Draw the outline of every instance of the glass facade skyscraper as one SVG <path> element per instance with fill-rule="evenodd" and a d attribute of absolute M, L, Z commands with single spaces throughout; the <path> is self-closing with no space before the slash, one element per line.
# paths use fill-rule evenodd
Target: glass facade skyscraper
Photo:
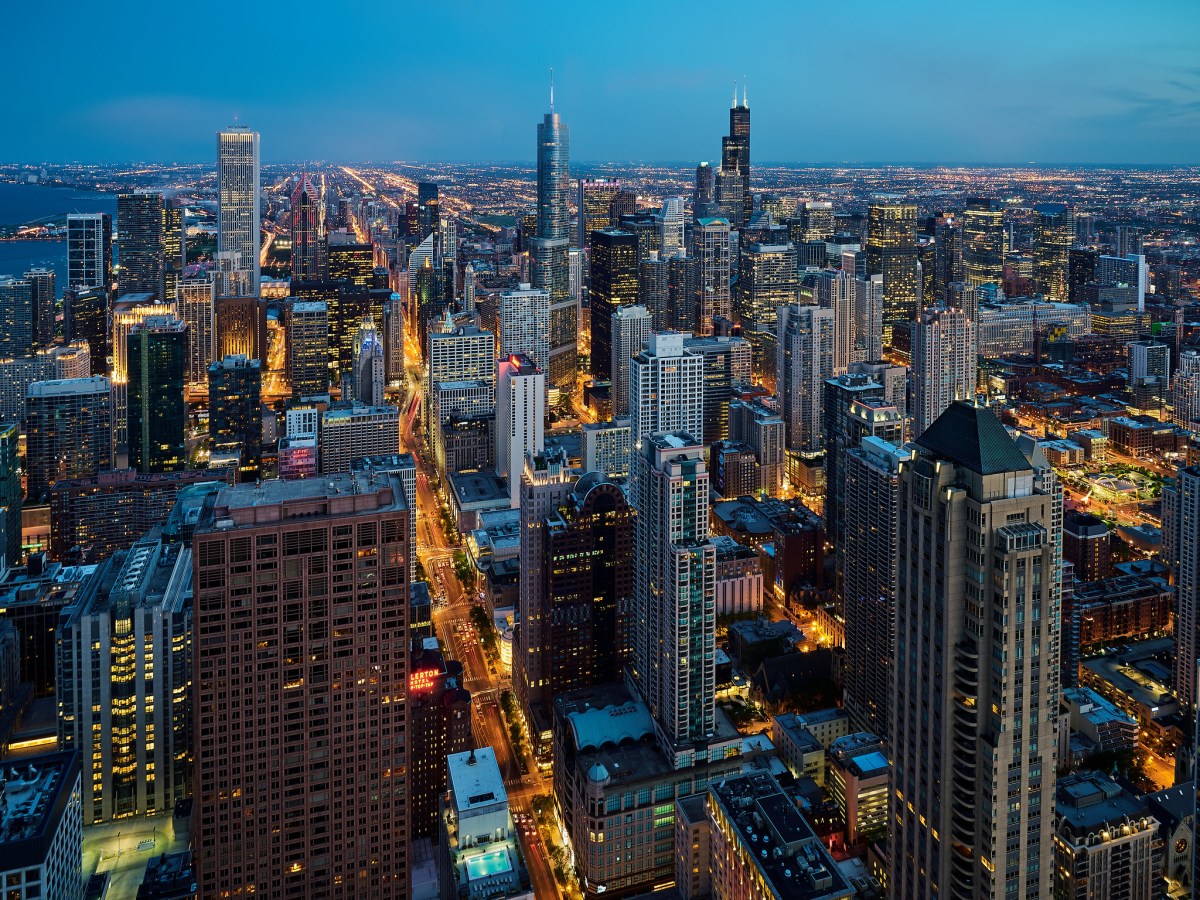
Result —
<path fill-rule="evenodd" d="M 578 300 L 570 292 L 569 263 L 570 248 L 568 194 L 570 189 L 569 172 L 569 128 L 553 110 L 553 94 L 551 108 L 537 128 L 537 236 L 531 243 L 533 285 L 550 293 L 550 357 L 548 369 L 550 383 L 568 390 L 574 385 L 578 367 Z"/>
<path fill-rule="evenodd" d="M 251 293 L 258 294 L 260 280 L 260 206 L 261 198 L 260 175 L 260 135 L 243 125 L 235 125 L 218 133 L 218 252 L 236 252 L 240 254 L 239 266 L 248 272 Z"/>
<path fill-rule="evenodd" d="M 134 327 L 127 338 L 128 395 L 128 434 L 130 466 L 144 473 L 180 471 L 186 467 L 185 432 L 187 413 L 184 398 L 184 385 L 188 362 L 187 325 L 172 316 L 150 316 Z"/>

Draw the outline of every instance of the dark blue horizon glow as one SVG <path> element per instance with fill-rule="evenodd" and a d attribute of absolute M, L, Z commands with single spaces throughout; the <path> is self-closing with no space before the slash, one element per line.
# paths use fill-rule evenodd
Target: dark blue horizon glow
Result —
<path fill-rule="evenodd" d="M 548 106 L 549 68 L 555 68 L 556 108 L 571 129 L 573 160 L 718 160 L 733 83 L 748 78 L 753 160 L 801 163 L 1110 164 L 1200 164 L 1200 6 L 1193 0 L 1163 0 L 1144 8 L 1113 0 L 1041 2 L 900 4 L 879 0 L 845 4 L 645 2 L 478 4 L 314 3 L 171 6 L 138 0 L 112 5 L 68 1 L 65 8 L 23 3 L 9 13 L 8 82 L 1 105 L 7 127 L 0 149 L 2 162 L 203 162 L 215 157 L 215 130 L 236 119 L 262 132 L 263 161 L 319 160 L 533 161 L 535 126 Z"/>

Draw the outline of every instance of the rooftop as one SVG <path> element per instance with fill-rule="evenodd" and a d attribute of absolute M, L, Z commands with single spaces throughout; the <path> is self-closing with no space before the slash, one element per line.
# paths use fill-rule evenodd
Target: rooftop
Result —
<path fill-rule="evenodd" d="M 1057 783 L 1055 808 L 1058 816 L 1077 835 L 1085 835 L 1093 831 L 1142 817 L 1147 813 L 1143 802 L 1105 774 L 1094 771 L 1082 771 L 1059 779 Z"/>
<path fill-rule="evenodd" d="M 35 849 L 51 839 L 57 827 L 57 821 L 70 798 L 74 782 L 79 773 L 78 753 L 73 750 L 42 755 L 0 765 L 0 859 L 4 860 L 4 869 L 25 864 L 36 865 L 47 847 L 39 855 Z"/>
<path fill-rule="evenodd" d="M 490 747 L 483 747 L 479 749 L 447 755 L 450 788 L 460 815 L 475 808 L 507 803 L 507 795 L 494 750 Z"/>
<path fill-rule="evenodd" d="M 965 401 L 959 401 L 952 404 L 915 440 L 918 445 L 980 475 L 991 475 L 1006 472 L 1021 472 L 1030 470 L 1030 464 L 994 414 L 988 409 L 977 407 Z"/>

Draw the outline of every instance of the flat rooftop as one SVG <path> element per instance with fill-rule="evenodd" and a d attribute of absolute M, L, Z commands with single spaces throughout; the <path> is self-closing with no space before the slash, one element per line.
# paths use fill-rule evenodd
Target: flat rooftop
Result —
<path fill-rule="evenodd" d="M 475 750 L 448 755 L 447 760 L 450 786 L 460 815 L 475 808 L 507 803 L 507 794 L 494 751 L 491 747 L 482 747 Z"/>

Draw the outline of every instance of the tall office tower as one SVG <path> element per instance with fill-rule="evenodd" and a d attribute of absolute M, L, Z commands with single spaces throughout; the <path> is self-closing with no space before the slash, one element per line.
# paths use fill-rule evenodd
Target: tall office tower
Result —
<path fill-rule="evenodd" d="M 918 240 L 918 255 L 920 291 L 919 295 L 921 308 L 938 303 L 938 286 L 936 278 L 936 268 L 937 260 L 936 245 L 932 239 L 925 235 L 921 235 Z"/>
<path fill-rule="evenodd" d="M 692 432 L 705 446 L 729 438 L 729 404 L 736 389 L 751 384 L 752 362 L 752 347 L 744 338 L 729 336 L 714 336 L 696 337 L 684 336 L 684 352 L 703 359 L 702 378 L 703 430 L 699 435 Z"/>
<path fill-rule="evenodd" d="M 1005 251 L 1004 207 L 992 198 L 968 197 L 962 225 L 962 279 L 950 279 L 964 281 L 970 288 L 992 283 L 998 284 L 1002 281 Z"/>
<path fill-rule="evenodd" d="M 933 291 L 935 304 L 946 303 L 951 284 L 964 281 L 964 228 L 962 218 L 948 213 L 944 213 L 937 216 L 934 221 L 934 252 Z"/>
<path fill-rule="evenodd" d="M 20 442 L 21 424 L 15 422 L 0 425 L 0 528 L 4 529 L 0 537 L 0 551 L 3 555 L 3 566 L 16 566 L 22 562 L 22 503 L 24 491 L 21 476 Z"/>
<path fill-rule="evenodd" d="M 227 636 L 225 646 L 209 653 L 199 646 L 193 668 L 195 865 L 201 897 L 258 893 L 277 897 L 389 898 L 408 894 L 408 834 L 406 693 L 409 656 L 409 508 L 399 474 L 357 473 L 289 481 L 268 481 L 225 488 L 202 510 L 193 540 L 194 634 Z M 335 596 L 325 573 L 345 568 L 344 592 Z M 243 588 L 241 573 L 249 566 L 257 573 L 252 585 Z M 253 666 L 237 662 L 242 655 L 256 658 Z"/>
<path fill-rule="evenodd" d="M 687 256 L 672 257 L 667 262 L 668 273 L 667 300 L 661 323 L 656 315 L 656 330 L 694 331 L 698 315 L 697 304 L 697 286 L 699 282 L 699 262 L 695 257 Z"/>
<path fill-rule="evenodd" d="M 439 186 L 432 182 L 418 182 L 417 202 L 418 230 L 417 238 L 421 241 L 438 232 L 440 221 L 440 203 Z"/>
<path fill-rule="evenodd" d="M 612 212 L 613 201 L 621 189 L 620 179 L 600 178 L 596 179 L 580 178 L 578 182 L 577 205 L 577 248 L 591 247 L 591 235 L 593 231 L 611 227 L 616 224 Z"/>
<path fill-rule="evenodd" d="M 1140 255 L 1144 254 L 1143 229 L 1138 226 L 1118 224 L 1116 228 L 1114 255 L 1120 257 L 1126 257 L 1132 255 Z"/>
<path fill-rule="evenodd" d="M 315 301 L 293 301 L 288 309 L 287 320 L 288 372 L 293 397 L 300 398 L 328 393 L 330 380 L 328 308 L 326 303 Z"/>
<path fill-rule="evenodd" d="M 71 214 L 67 216 L 67 279 L 65 287 L 72 290 L 101 287 L 106 293 L 113 287 L 112 219 L 110 215 L 101 213 L 88 214 Z"/>
<path fill-rule="evenodd" d="M 1074 216 L 1072 206 L 1060 203 L 1044 203 L 1034 206 L 1035 215 L 1033 239 L 1034 276 L 1039 289 L 1052 300 L 1066 300 L 1068 296 L 1069 253 L 1075 242 Z"/>
<path fill-rule="evenodd" d="M 732 228 L 740 231 L 745 225 L 742 216 L 743 186 L 740 174 L 736 168 L 728 168 L 722 166 L 717 169 L 715 177 L 715 200 L 712 205 L 719 216 L 730 222 Z"/>
<path fill-rule="evenodd" d="M 188 327 L 188 360 L 186 384 L 189 392 L 194 393 L 206 391 L 208 370 L 214 358 L 216 285 L 211 275 L 206 274 L 202 277 L 184 279 L 180 284 L 178 304 L 181 317 Z"/>
<path fill-rule="evenodd" d="M 384 402 L 385 374 L 385 364 L 383 343 L 372 316 L 368 315 L 362 319 L 354 340 L 354 396 L 357 401 L 369 406 L 382 406 Z"/>
<path fill-rule="evenodd" d="M 554 111 L 553 92 L 551 88 L 550 109 L 537 129 L 537 237 L 532 241 L 533 285 L 550 293 L 550 358 L 547 368 L 549 383 L 569 391 L 574 387 L 578 371 L 578 335 L 579 301 L 571 296 L 569 270 L 569 128 Z"/>
<path fill-rule="evenodd" d="M 703 458 L 704 448 L 686 431 L 647 434 L 636 443 L 633 461 L 634 506 L 637 511 L 634 550 L 634 636 L 631 666 L 636 684 L 655 721 L 655 729 L 676 770 L 691 764 L 692 744 L 707 740 L 715 731 L 715 547 L 709 540 L 709 475 Z"/>
<path fill-rule="evenodd" d="M 685 350 L 685 334 L 678 332 L 660 332 L 649 335 L 645 348 L 632 357 L 630 369 L 630 400 L 631 438 L 634 446 L 646 435 L 667 431 L 685 431 L 693 435 L 702 435 L 704 428 L 704 357 Z"/>
<path fill-rule="evenodd" d="M 991 411 L 960 402 L 953 404 L 917 440 L 917 457 L 900 472 L 896 633 L 891 743 L 893 749 L 889 893 L 899 899 L 943 896 L 1032 899 L 1051 896 L 1053 816 L 1059 696 L 1060 571 L 1054 517 L 1061 497 L 1039 491 L 1036 473 Z"/>
<path fill-rule="evenodd" d="M 916 235 L 917 205 L 910 203 L 872 203 L 868 210 L 868 232 L 866 250 L 867 272 L 871 275 L 883 275 L 883 344 L 903 350 L 908 350 L 908 326 L 917 316 L 921 294 Z"/>
<path fill-rule="evenodd" d="M 319 259 L 319 247 L 322 241 L 321 227 L 322 223 L 321 199 L 306 171 L 301 176 L 292 192 L 289 220 L 291 241 L 291 274 L 293 279 L 316 280 L 320 278 Z"/>
<path fill-rule="evenodd" d="M 631 426 L 629 417 L 625 416 L 595 423 L 583 423 L 580 433 L 582 472 L 596 472 L 611 477 L 627 478 L 629 473 L 631 442 Z"/>
<path fill-rule="evenodd" d="M 610 327 L 612 354 L 610 362 L 611 398 L 612 418 L 629 416 L 631 388 L 631 362 L 634 355 L 640 352 L 653 331 L 653 319 L 646 307 L 639 305 L 621 305 L 612 313 Z"/>
<path fill-rule="evenodd" d="M 260 135 L 243 125 L 235 125 L 217 134 L 218 228 L 218 252 L 236 252 L 240 254 L 240 265 L 248 274 L 249 290 L 252 295 L 258 296 L 260 284 L 260 229 L 261 201 L 260 168 Z"/>
<path fill-rule="evenodd" d="M 453 303 L 457 297 L 458 269 L 457 221 L 452 215 L 440 216 L 438 228 L 437 250 L 440 263 L 440 271 L 443 281 L 443 297 L 447 303 Z"/>
<path fill-rule="evenodd" d="M 904 442 L 904 420 L 901 411 L 886 399 L 883 386 L 869 374 L 854 373 L 835 376 L 824 383 L 823 407 L 825 450 L 825 501 L 823 510 L 826 533 L 835 547 L 840 539 L 843 522 L 845 479 L 842 467 L 846 452 L 858 447 L 864 437 L 873 436 L 898 445 Z M 834 585 L 840 585 L 840 574 Z"/>
<path fill-rule="evenodd" d="M 883 287 L 881 275 L 875 275 L 868 279 L 856 278 L 854 282 L 854 327 L 855 341 L 853 353 L 856 360 L 880 360 L 883 355 Z"/>
<path fill-rule="evenodd" d="M 410 662 L 409 679 L 410 688 L 407 695 L 409 732 L 412 737 L 409 770 L 411 774 L 410 809 L 410 837 L 430 837 L 438 831 L 438 804 L 447 789 L 447 756 L 471 750 L 474 746 L 472 731 L 471 694 L 462 687 L 464 671 L 461 661 L 446 659 L 437 646 L 437 638 L 425 638 L 423 646 L 414 651 Z"/>
<path fill-rule="evenodd" d="M 639 263 L 647 260 L 652 252 L 661 253 L 662 225 L 660 217 L 656 214 L 648 212 L 637 212 L 621 215 L 617 221 L 616 228 L 635 234 L 637 242 L 637 257 Z"/>
<path fill-rule="evenodd" d="M 1173 382 L 1173 423 L 1190 430 L 1200 432 L 1200 350 L 1187 350 L 1179 353 L 1178 366 Z"/>
<path fill-rule="evenodd" d="M 405 375 L 405 317 L 404 304 L 401 294 L 393 293 L 384 305 L 383 332 L 383 343 L 385 355 L 385 377 L 390 384 L 397 385 L 402 381 Z M 470 314 L 469 319 L 474 320 L 474 315 Z"/>
<path fill-rule="evenodd" d="M 56 275 L 52 269 L 34 268 L 24 272 L 23 279 L 31 285 L 31 307 L 32 319 L 31 324 L 32 344 L 37 347 L 48 347 L 54 342 L 56 329 L 55 313 L 56 289 Z"/>
<path fill-rule="evenodd" d="M 522 283 L 517 289 L 501 293 L 499 301 L 500 358 L 521 354 L 528 356 L 544 372 L 549 360 L 549 315 L 550 297 L 547 291 Z"/>
<path fill-rule="evenodd" d="M 497 366 L 496 393 L 496 473 L 509 479 L 510 504 L 516 509 L 520 496 L 520 484 L 519 473 L 527 456 L 540 454 L 544 450 L 547 387 L 545 374 L 528 356 L 517 354 L 500 360 Z"/>
<path fill-rule="evenodd" d="M 611 368 L 612 354 L 611 322 L 613 314 L 622 306 L 636 304 L 638 300 L 638 244 L 635 234 L 617 229 L 604 229 L 591 233 L 591 278 L 590 295 L 591 343 L 591 364 L 593 377 L 600 382 L 612 378 Z"/>
<path fill-rule="evenodd" d="M 249 270 L 244 267 L 241 253 L 237 251 L 225 251 L 217 253 L 214 267 L 212 271 L 217 284 L 217 297 L 228 296 L 248 296 L 251 292 L 249 280 Z"/>
<path fill-rule="evenodd" d="M 912 436 L 917 438 L 955 401 L 974 398 L 977 379 L 977 352 L 976 327 L 962 310 L 942 307 L 926 310 L 914 327 L 912 347 L 913 415 Z"/>
<path fill-rule="evenodd" d="M 620 681 L 632 636 L 628 630 L 632 612 L 634 512 L 622 488 L 600 472 L 591 472 L 571 480 L 571 488 L 539 524 L 542 555 L 531 564 L 541 570 L 535 615 L 540 619 L 542 643 L 540 651 L 546 698 L 569 690 Z"/>
<path fill-rule="evenodd" d="M 172 812 L 177 801 L 189 796 L 191 761 L 189 699 L 192 654 L 191 595 L 192 554 L 183 543 L 166 544 L 153 534 L 114 554 L 83 586 L 59 627 L 57 664 L 59 747 L 78 750 L 87 761 L 89 776 L 82 781 L 84 825 Z"/>
<path fill-rule="evenodd" d="M 742 326 L 742 333 L 751 344 L 754 352 L 754 374 L 769 383 L 775 382 L 777 312 L 779 307 L 795 303 L 799 288 L 795 246 L 791 244 L 772 244 L 752 243 L 741 247 L 736 299 L 734 303 L 734 311 Z"/>
<path fill-rule="evenodd" d="M 184 392 L 188 355 L 186 324 L 171 316 L 150 316 L 135 326 L 128 336 L 128 438 L 130 467 L 144 473 L 170 472 L 185 469 L 188 461 L 185 440 L 187 413 Z"/>
<path fill-rule="evenodd" d="M 439 332 L 430 335 L 428 355 L 428 380 L 431 385 L 446 381 L 485 380 L 495 382 L 496 341 L 493 334 L 474 325 L 457 326 L 453 331 Z"/>
<path fill-rule="evenodd" d="M 544 612 L 548 597 L 547 578 L 550 573 L 541 563 L 545 556 L 548 537 L 547 520 L 567 498 L 575 484 L 577 473 L 568 466 L 565 452 L 559 447 L 534 457 L 526 458 L 520 478 L 520 569 L 527 575 L 519 583 L 518 608 L 521 624 L 516 633 L 513 657 L 513 681 L 516 697 L 535 734 L 550 730 L 546 707 L 552 696 L 548 691 L 547 630 L 551 623 Z"/>
<path fill-rule="evenodd" d="M 266 352 L 266 303 L 254 296 L 218 296 L 214 307 L 215 331 L 214 358 L 241 354 L 253 358 L 263 358 Z"/>
<path fill-rule="evenodd" d="M 698 164 L 696 168 L 693 191 L 693 206 L 698 207 L 702 204 L 711 204 L 715 199 L 714 178 L 714 171 L 709 162 L 705 161 Z"/>
<path fill-rule="evenodd" d="M 788 449 L 808 453 L 819 452 L 824 449 L 823 416 L 824 384 L 833 374 L 835 317 L 833 310 L 797 304 L 780 308 L 778 324 L 777 392 L 786 429 Z"/>
<path fill-rule="evenodd" d="M 149 293 L 162 302 L 168 301 L 165 291 L 166 251 L 163 232 L 164 218 L 163 196 L 159 193 L 122 193 L 118 195 L 117 228 L 119 235 L 119 265 L 118 290 L 120 294 Z"/>
<path fill-rule="evenodd" d="M 476 272 L 471 262 L 468 261 L 463 270 L 463 311 L 468 315 L 473 317 L 476 313 L 476 293 L 477 287 Z"/>
<path fill-rule="evenodd" d="M 21 357 L 30 354 L 34 348 L 34 314 L 33 285 L 29 280 L 22 278 L 0 277 L 0 357 Z"/>
<path fill-rule="evenodd" d="M 705 218 L 697 221 L 693 231 L 693 248 L 692 255 L 697 261 L 697 275 L 695 307 L 696 320 L 688 326 L 698 334 L 711 334 L 713 329 L 712 319 L 716 316 L 731 317 L 732 309 L 730 290 L 731 267 L 730 246 L 730 221 L 722 218 Z"/>
<path fill-rule="evenodd" d="M 211 364 L 208 375 L 209 389 L 209 433 L 214 449 L 237 447 L 241 452 L 241 467 L 240 480 L 253 480 L 260 472 L 263 437 L 262 374 L 260 361 L 242 356 L 228 356 Z"/>
<path fill-rule="evenodd" d="M 729 402 L 729 440 L 744 444 L 752 450 L 759 468 L 761 487 L 768 496 L 778 496 L 783 487 L 785 471 L 785 428 L 783 420 L 776 409 L 759 398 L 744 398 L 738 397 Z"/>
<path fill-rule="evenodd" d="M 1095 281 L 1095 274 L 1098 263 L 1099 255 L 1096 251 L 1081 247 L 1072 247 L 1068 252 L 1067 301 L 1075 303 L 1084 301 L 1088 285 Z"/>
<path fill-rule="evenodd" d="M 345 284 L 352 284 L 361 288 L 367 288 L 371 285 L 374 273 L 374 246 L 369 243 L 332 244 L 328 250 L 328 276 L 330 281 Z"/>
<path fill-rule="evenodd" d="M 1097 261 L 1094 279 L 1100 285 L 1108 289 L 1105 293 L 1105 297 L 1115 303 L 1121 302 L 1140 311 L 1144 310 L 1145 297 L 1149 290 L 1149 271 L 1144 255 L 1134 255 L 1123 257 L 1100 255 Z"/>
<path fill-rule="evenodd" d="M 665 259 L 686 254 L 686 243 L 685 239 L 687 219 L 685 208 L 685 197 L 665 197 L 661 210 L 661 243 L 660 256 Z"/>
<path fill-rule="evenodd" d="M 95 376 L 88 378 L 44 381 L 31 384 L 27 392 L 25 422 L 26 442 L 27 498 L 32 503 L 40 502 L 51 486 L 59 480 L 91 476 L 112 466 L 112 425 L 110 384 L 107 378 Z"/>
<path fill-rule="evenodd" d="M 858 728 L 889 738 L 891 725 L 893 662 L 896 644 L 893 621 L 896 601 L 895 589 L 899 563 L 896 550 L 899 527 L 899 472 L 912 461 L 912 452 L 882 438 L 869 435 L 862 438 L 859 445 L 844 452 L 839 476 L 843 479 L 844 516 L 840 536 L 834 540 L 846 622 L 844 668 L 844 704 Z"/>
<path fill-rule="evenodd" d="M 1188 466 L 1179 468 L 1176 480 L 1163 488 L 1163 560 L 1173 568 L 1175 584 L 1175 656 L 1174 691 L 1181 708 L 1189 718 L 1196 715 L 1197 691 L 1197 666 L 1200 659 L 1200 551 L 1196 537 L 1200 532 L 1200 466 Z"/>
<path fill-rule="evenodd" d="M 66 340 L 72 344 L 87 345 L 92 375 L 105 375 L 110 371 L 111 351 L 111 333 L 109 325 L 110 305 L 108 291 L 101 288 L 69 289 L 64 293 L 64 331 Z"/>
<path fill-rule="evenodd" d="M 647 258 L 639 263 L 638 278 L 638 304 L 645 307 L 650 312 L 657 330 L 673 330 L 668 323 L 668 305 L 671 262 L 656 252 L 651 252 Z"/>
<path fill-rule="evenodd" d="M 799 203 L 796 210 L 800 226 L 800 238 L 801 242 L 816 241 L 824 241 L 837 232 L 837 228 L 832 203 L 827 201 L 804 200 Z"/>
<path fill-rule="evenodd" d="M 740 180 L 742 202 L 736 220 L 739 225 L 744 225 L 750 222 L 753 212 L 753 197 L 750 187 L 750 113 L 745 86 L 743 86 L 743 98 L 741 104 L 737 103 L 736 88 L 729 114 L 729 135 L 722 140 L 722 169 L 736 172 Z"/>
<path fill-rule="evenodd" d="M 1164 385 L 1170 381 L 1170 357 L 1171 349 L 1169 345 L 1150 340 L 1140 340 L 1126 343 L 1129 380 L 1131 384 L 1146 378 L 1161 378 Z"/>

